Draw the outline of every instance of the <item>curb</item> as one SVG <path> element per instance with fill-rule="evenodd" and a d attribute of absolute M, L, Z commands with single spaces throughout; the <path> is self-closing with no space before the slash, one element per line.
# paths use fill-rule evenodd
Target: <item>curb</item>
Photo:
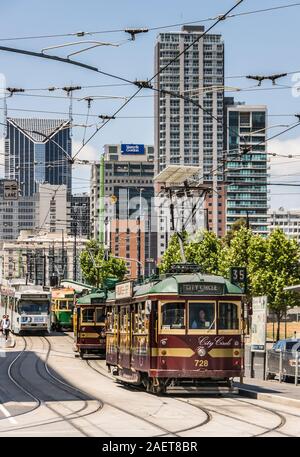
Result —
<path fill-rule="evenodd" d="M 245 389 L 238 387 L 238 393 L 242 396 L 248 397 L 249 398 L 253 398 L 264 401 L 268 401 L 272 403 L 282 404 L 295 407 L 300 408 L 300 399 L 290 398 L 292 397 L 286 397 L 278 395 L 267 393 L 257 392 L 259 391 Z"/>

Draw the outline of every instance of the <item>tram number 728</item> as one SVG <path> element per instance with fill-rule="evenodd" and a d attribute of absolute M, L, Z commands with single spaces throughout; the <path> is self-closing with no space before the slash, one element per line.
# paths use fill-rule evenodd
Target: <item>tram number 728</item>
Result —
<path fill-rule="evenodd" d="M 198 367 L 207 367 L 208 365 L 208 360 L 202 359 L 196 359 L 194 362 L 195 366 Z"/>

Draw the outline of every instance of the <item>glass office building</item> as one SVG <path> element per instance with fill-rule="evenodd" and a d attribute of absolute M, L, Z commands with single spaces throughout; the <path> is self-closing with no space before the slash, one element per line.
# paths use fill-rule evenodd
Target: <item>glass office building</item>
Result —
<path fill-rule="evenodd" d="M 19 184 L 21 196 L 32 196 L 37 190 L 38 184 L 43 183 L 47 183 L 56 185 L 65 184 L 70 195 L 71 191 L 72 167 L 69 158 L 71 155 L 71 143 L 69 121 L 58 119 L 40 119 L 8 118 L 7 123 L 5 143 L 5 175 L 6 179 L 15 179 Z"/>
<path fill-rule="evenodd" d="M 240 219 L 248 220 L 249 226 L 254 232 L 264 235 L 268 234 L 268 187 L 267 187 L 269 176 L 268 171 L 269 167 L 266 148 L 267 114 L 267 110 L 266 106 L 255 106 L 236 104 L 228 107 L 227 112 L 227 167 L 226 171 L 227 193 L 226 226 L 228 231 L 234 222 Z"/>

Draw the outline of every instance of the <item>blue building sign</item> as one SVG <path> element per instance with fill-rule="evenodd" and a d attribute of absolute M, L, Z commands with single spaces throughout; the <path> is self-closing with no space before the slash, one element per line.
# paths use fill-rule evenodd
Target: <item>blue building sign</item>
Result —
<path fill-rule="evenodd" d="M 145 153 L 145 146 L 142 144 L 121 144 L 121 154 L 124 155 L 133 155 L 135 154 L 140 155 L 144 155 Z"/>

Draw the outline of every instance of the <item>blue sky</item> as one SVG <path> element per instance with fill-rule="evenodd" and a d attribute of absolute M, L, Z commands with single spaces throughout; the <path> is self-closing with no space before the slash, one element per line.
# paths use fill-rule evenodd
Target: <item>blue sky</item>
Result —
<path fill-rule="evenodd" d="M 199 20 L 223 13 L 234 4 L 234 0 L 187 1 L 171 0 L 142 2 L 137 0 L 92 0 L 42 1 L 34 0 L 20 1 L 12 0 L 1 4 L 1 29 L 0 38 L 67 33 L 82 31 L 94 31 L 118 29 L 129 27 L 152 27 L 181 22 Z M 271 12 L 233 18 L 220 23 L 214 30 L 223 34 L 225 45 L 225 76 L 255 74 L 271 74 L 300 70 L 299 33 L 300 6 Z M 0 52 L 0 72 L 5 75 L 7 87 L 46 88 L 51 86 L 116 84 L 115 80 L 72 66 L 19 55 Z M 135 42 L 127 42 L 118 47 L 103 47 L 80 54 L 76 58 L 106 71 L 121 75 L 129 79 L 146 79 L 153 75 L 153 52 L 157 31 L 138 36 Z M 121 142 L 153 143 L 153 100 L 151 92 L 143 91 L 143 96 L 130 103 L 120 116 L 149 116 L 149 118 L 115 120 L 102 130 L 81 154 L 81 158 L 96 159 L 104 144 Z M 280 115 L 300 112 L 300 97 L 294 97 L 290 88 L 285 87 L 272 90 L 257 90 L 238 93 L 236 99 L 248 103 L 269 105 L 269 125 L 292 124 L 296 118 Z M 63 91 L 47 92 L 36 91 L 13 97 L 8 104 L 10 116 L 29 116 L 35 113 L 10 110 L 14 108 L 68 113 L 69 101 L 64 98 L 40 97 L 36 95 L 64 96 Z M 272 159 L 272 181 L 300 180 L 300 159 Z M 300 188 L 272 187 L 272 206 L 277 207 L 281 205 L 291 208 L 299 207 Z M 73 37 L 32 40 L 0 41 L 0 45 L 39 51 L 44 47 L 75 41 Z M 300 127 L 269 145 L 269 152 L 300 154 Z M 76 94 L 81 97 L 101 95 L 128 96 L 135 90 L 129 86 L 84 89 Z M 240 12 L 282 5 L 288 3 L 281 0 L 246 0 L 235 11 Z M 110 114 L 122 103 L 121 99 L 108 100 L 96 100 L 92 103 L 91 114 Z M 74 191 L 87 190 L 89 173 L 87 167 L 74 169 Z M 120 43 L 129 37 L 124 33 L 105 33 L 82 38 Z M 248 88 L 255 84 L 245 79 L 226 79 L 227 86 Z M 74 101 L 73 112 L 86 114 L 87 106 L 85 101 Z M 75 152 L 83 139 L 83 129 L 79 127 L 74 130 Z M 287 86 L 294 84 L 290 76 L 280 81 Z M 85 123 L 85 116 L 75 116 L 75 123 Z M 66 56 L 67 49 L 54 51 L 57 55 Z M 41 117 L 55 117 L 55 114 L 39 113 Z M 263 89 L 272 87 L 270 82 L 263 83 Z M 94 126 L 86 131 L 87 137 L 92 133 Z M 270 134 L 278 132 L 280 128 L 270 129 Z M 88 121 L 94 124 L 95 118 Z"/>

